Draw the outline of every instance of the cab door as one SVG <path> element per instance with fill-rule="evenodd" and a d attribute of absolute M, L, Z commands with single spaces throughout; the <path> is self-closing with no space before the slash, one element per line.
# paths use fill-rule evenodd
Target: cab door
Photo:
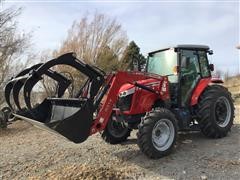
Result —
<path fill-rule="evenodd" d="M 187 107 L 189 104 L 190 99 L 193 91 L 201 77 L 200 70 L 200 69 L 197 51 L 193 50 L 181 50 L 180 57 L 180 102 L 182 107 Z"/>

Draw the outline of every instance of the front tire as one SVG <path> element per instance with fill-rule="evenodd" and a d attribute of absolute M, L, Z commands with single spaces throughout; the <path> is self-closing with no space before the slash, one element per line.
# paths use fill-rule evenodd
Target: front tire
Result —
<path fill-rule="evenodd" d="M 231 97 L 231 95 L 225 87 L 218 85 L 211 85 L 213 86 L 208 86 L 201 96 L 200 97 L 199 102 L 197 106 L 197 119 L 201 130 L 204 135 L 211 138 L 220 138 L 225 137 L 230 130 L 233 124 L 234 114 L 234 108 L 233 101 Z"/>
<path fill-rule="evenodd" d="M 118 144 L 123 142 L 127 140 L 127 139 L 130 135 L 131 131 L 131 129 L 129 129 L 127 125 L 122 122 L 117 121 L 116 118 L 115 114 L 113 113 L 109 120 L 107 125 L 102 134 L 102 138 L 103 138 L 105 142 L 112 144 Z"/>
<path fill-rule="evenodd" d="M 175 142 L 176 144 L 177 134 L 177 122 L 175 117 L 173 113 L 167 109 L 161 108 L 160 109 L 156 109 L 146 114 L 142 121 L 139 125 L 139 130 L 137 134 L 138 140 L 138 145 L 140 149 L 144 154 L 150 158 L 155 159 L 160 158 L 167 155 L 171 152 L 174 147 Z"/>

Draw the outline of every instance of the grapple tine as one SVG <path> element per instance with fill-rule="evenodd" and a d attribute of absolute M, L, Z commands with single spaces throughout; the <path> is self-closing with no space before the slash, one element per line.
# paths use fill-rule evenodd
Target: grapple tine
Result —
<path fill-rule="evenodd" d="M 49 69 L 57 65 L 68 65 L 78 70 L 86 75 L 91 79 L 96 82 L 94 82 L 97 86 L 102 84 L 104 79 L 103 75 L 88 65 L 78 60 L 77 60 L 75 56 L 73 56 L 73 53 L 69 53 L 61 56 L 56 59 L 53 59 L 45 63 L 32 73 L 32 74 L 27 80 L 24 85 L 24 97 L 25 103 L 28 109 L 32 109 L 31 101 L 30 97 L 32 89 L 37 82 L 41 79 L 43 75 L 46 75 L 58 82 L 58 87 L 57 94 L 58 92 L 58 97 L 61 97 L 64 93 L 65 91 L 71 83 L 66 77 L 54 71 L 53 71 Z M 91 97 L 94 97 L 98 90 L 94 89 L 93 88 L 91 92 Z M 93 70 L 91 71 L 87 70 L 89 69 Z"/>
<path fill-rule="evenodd" d="M 57 97 L 61 97 L 64 93 L 71 83 L 71 81 L 69 80 L 64 76 L 59 73 L 56 72 L 46 68 L 43 69 L 46 71 L 41 71 L 41 73 L 39 73 L 39 70 L 40 68 L 45 65 L 42 65 L 38 70 L 34 71 L 30 77 L 28 78 L 24 84 L 24 99 L 27 107 L 30 111 L 32 109 L 31 100 L 31 92 L 34 86 L 41 80 L 43 75 L 47 75 L 48 76 L 54 80 L 57 81 L 58 84 L 57 89 Z"/>
<path fill-rule="evenodd" d="M 57 97 L 62 97 L 65 91 L 69 86 L 72 83 L 71 80 L 68 79 L 63 75 L 57 72 L 53 71 L 49 69 L 45 74 L 50 77 L 54 80 L 58 82 L 57 93 L 56 91 Z"/>
<path fill-rule="evenodd" d="M 22 107 L 20 106 L 19 97 L 20 90 L 21 90 L 26 80 L 26 78 L 22 80 L 18 80 L 14 85 L 13 88 L 12 92 L 13 90 L 13 98 L 14 102 L 18 109 L 18 111 L 22 110 Z"/>
<path fill-rule="evenodd" d="M 5 87 L 5 99 L 9 107 L 13 110 L 13 107 L 10 101 L 10 99 L 11 93 L 14 87 L 15 83 L 19 81 L 19 80 L 23 78 L 24 77 L 21 77 L 26 75 L 31 71 L 38 68 L 39 67 L 44 63 L 40 63 L 38 64 L 31 66 L 33 67 L 27 68 L 25 69 L 16 75 L 15 78 L 13 78 L 9 81 Z M 18 107 L 19 103 L 18 104 L 17 106 L 16 102 L 18 101 L 15 101 L 17 99 L 16 96 L 14 100 L 15 102 L 15 104 L 18 108 L 21 106 Z M 13 92 L 13 96 L 15 96 L 15 95 Z"/>
<path fill-rule="evenodd" d="M 15 78 L 26 75 L 27 74 L 31 71 L 40 67 L 43 63 L 40 63 L 36 64 L 32 66 L 29 68 L 27 68 L 22 71 L 17 75 L 16 76 Z"/>
<path fill-rule="evenodd" d="M 13 82 L 9 82 L 5 87 L 5 98 L 6 102 L 11 109 L 13 110 L 13 106 L 11 105 L 10 98 L 11 93 L 13 86 Z"/>
<path fill-rule="evenodd" d="M 40 80 L 41 80 L 41 76 L 35 76 L 33 73 L 32 76 L 29 77 L 26 81 L 23 88 L 24 88 L 24 92 L 23 90 L 24 96 L 24 100 L 27 108 L 30 110 L 32 109 L 32 106 L 30 100 L 31 92 L 35 84 Z"/>

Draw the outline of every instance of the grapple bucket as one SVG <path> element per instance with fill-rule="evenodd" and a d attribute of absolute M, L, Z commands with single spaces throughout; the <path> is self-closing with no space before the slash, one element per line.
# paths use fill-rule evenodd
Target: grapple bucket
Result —
<path fill-rule="evenodd" d="M 44 64 L 39 64 L 25 70 L 20 73 L 7 84 L 5 90 L 5 95 L 6 101 L 13 112 L 14 116 L 29 122 L 36 126 L 62 136 L 76 143 L 80 143 L 87 139 L 90 134 L 90 130 L 93 123 L 93 113 L 95 112 L 98 105 L 93 103 L 98 92 L 104 82 L 104 73 L 97 69 L 84 63 L 76 58 L 71 52 L 49 61 Z M 68 65 L 73 67 L 83 73 L 89 78 L 87 82 L 78 92 L 76 97 L 66 99 L 62 97 L 65 91 L 72 82 L 61 74 L 50 69 L 56 65 Z M 41 103 L 32 107 L 31 98 L 30 97 L 33 88 L 36 83 L 41 80 L 43 75 L 47 75 L 48 76 L 57 82 L 57 87 L 56 97 L 48 97 Z M 20 91 L 22 88 L 26 107 L 21 107 L 19 101 Z M 13 96 L 13 103 L 12 105 L 10 96 Z"/>
<path fill-rule="evenodd" d="M 51 98 L 47 98 L 39 105 L 31 111 L 27 111 L 20 113 L 15 114 L 15 116 L 31 123 L 38 127 L 56 134 L 59 134 L 76 143 L 80 143 L 87 139 L 90 133 L 91 125 L 93 121 L 92 102 L 86 99 L 71 99 Z"/>

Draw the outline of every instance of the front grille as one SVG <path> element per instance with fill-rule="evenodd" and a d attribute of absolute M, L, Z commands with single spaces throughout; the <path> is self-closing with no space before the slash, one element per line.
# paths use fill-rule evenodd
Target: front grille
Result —
<path fill-rule="evenodd" d="M 117 107 L 122 111 L 126 111 L 130 110 L 131 106 L 131 105 L 133 94 L 130 94 L 130 95 L 123 97 L 119 97 L 117 103 Z"/>

